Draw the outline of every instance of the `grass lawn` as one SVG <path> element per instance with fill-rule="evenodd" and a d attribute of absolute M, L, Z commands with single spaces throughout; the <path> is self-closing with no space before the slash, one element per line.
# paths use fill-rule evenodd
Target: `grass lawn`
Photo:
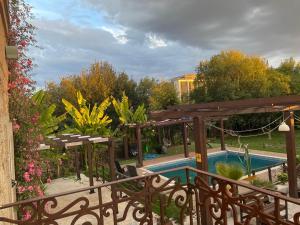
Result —
<path fill-rule="evenodd" d="M 248 144 L 249 149 L 252 149 L 266 151 L 284 153 L 286 152 L 285 139 L 285 134 L 282 132 L 277 131 L 272 133 L 271 138 L 270 140 L 267 135 L 258 136 L 252 137 L 242 137 L 240 138 L 240 142 L 244 144 Z M 225 142 L 228 146 L 239 147 L 238 139 L 239 138 L 230 136 L 226 136 L 225 138 Z M 300 147 L 300 142 L 297 143 L 297 139 L 298 141 L 300 137 L 300 130 L 296 130 L 296 148 L 299 153 Z M 214 143 L 219 143 L 219 139 L 211 141 Z"/>

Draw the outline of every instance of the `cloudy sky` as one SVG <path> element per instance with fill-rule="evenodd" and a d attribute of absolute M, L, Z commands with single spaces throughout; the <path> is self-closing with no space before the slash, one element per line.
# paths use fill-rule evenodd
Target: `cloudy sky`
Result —
<path fill-rule="evenodd" d="M 98 60 L 107 61 L 114 65 L 117 71 L 125 71 L 133 78 L 137 80 L 147 75 L 165 79 L 194 71 L 197 64 L 200 60 L 207 59 L 222 50 L 237 49 L 250 54 L 262 55 L 268 59 L 270 64 L 276 66 L 282 58 L 293 56 L 299 60 L 300 54 L 300 0 L 294 0 L 27 0 L 33 7 L 33 11 L 36 17 L 34 23 L 37 27 L 37 38 L 41 49 L 35 49 L 31 52 L 38 66 L 34 71 L 34 78 L 41 87 L 48 81 L 59 81 L 60 76 L 79 73 L 83 68 L 88 68 L 90 64 Z"/>

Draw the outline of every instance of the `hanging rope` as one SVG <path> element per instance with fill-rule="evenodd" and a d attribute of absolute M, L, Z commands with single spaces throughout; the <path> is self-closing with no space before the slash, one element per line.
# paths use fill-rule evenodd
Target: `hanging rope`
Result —
<path fill-rule="evenodd" d="M 295 120 L 300 121 L 300 117 L 295 114 L 294 115 Z"/>
<path fill-rule="evenodd" d="M 282 119 L 282 116 L 279 117 L 273 121 L 268 124 L 263 126 L 264 127 L 255 128 L 246 130 L 234 131 L 234 133 L 247 133 L 260 130 L 262 129 L 266 129 L 270 126 L 275 123 L 279 120 Z M 233 130 L 224 129 L 224 131 L 231 131 Z"/>
<path fill-rule="evenodd" d="M 219 130 L 223 130 L 223 131 L 231 136 L 238 137 L 238 141 L 240 145 L 240 138 L 248 137 L 252 137 L 266 135 L 266 134 L 270 135 L 270 133 L 271 133 L 277 129 L 280 125 L 281 124 L 276 125 L 273 129 L 267 129 L 268 126 L 275 123 L 276 122 L 283 117 L 280 117 L 270 123 L 262 127 L 254 129 L 239 131 L 231 130 L 227 129 L 223 129 L 214 125 L 210 123 L 208 123 L 208 126 L 212 127 Z M 238 134 L 241 133 L 254 131 L 256 130 L 260 130 L 263 132 L 261 133 L 257 134 L 243 135 Z M 288 120 L 291 117 L 289 116 L 283 120 L 284 122 Z M 265 131 L 266 128 L 267 130 Z M 300 118 L 299 119 L 300 121 Z"/>

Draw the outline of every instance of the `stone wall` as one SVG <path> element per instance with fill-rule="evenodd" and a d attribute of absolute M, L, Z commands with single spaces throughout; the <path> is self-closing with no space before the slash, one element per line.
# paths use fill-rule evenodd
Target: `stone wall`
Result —
<path fill-rule="evenodd" d="M 7 0 L 0 0 L 0 11 L 1 15 L 0 26 L 0 205 L 13 202 L 15 201 L 15 190 L 11 186 L 11 180 L 15 178 L 14 175 L 14 159 L 13 142 L 12 125 L 9 119 L 8 102 L 8 89 L 7 85 L 8 81 L 8 71 L 6 59 L 5 54 L 5 46 L 7 46 L 7 41 L 8 23 Z M 1 216 L 6 216 L 13 217 L 13 212 L 8 210 L 4 212 L 1 212 Z"/>

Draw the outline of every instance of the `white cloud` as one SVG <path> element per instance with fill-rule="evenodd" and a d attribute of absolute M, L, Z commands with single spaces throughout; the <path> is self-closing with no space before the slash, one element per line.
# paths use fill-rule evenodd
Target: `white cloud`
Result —
<path fill-rule="evenodd" d="M 116 28 L 104 26 L 100 27 L 105 31 L 109 32 L 117 41 L 117 42 L 121 44 L 125 44 L 129 41 L 128 40 L 126 32 L 126 29 L 124 28 Z"/>
<path fill-rule="evenodd" d="M 152 49 L 166 47 L 168 46 L 167 42 L 155 34 L 151 33 L 147 33 L 149 34 L 146 34 L 146 37 L 147 43 L 150 49 Z"/>

